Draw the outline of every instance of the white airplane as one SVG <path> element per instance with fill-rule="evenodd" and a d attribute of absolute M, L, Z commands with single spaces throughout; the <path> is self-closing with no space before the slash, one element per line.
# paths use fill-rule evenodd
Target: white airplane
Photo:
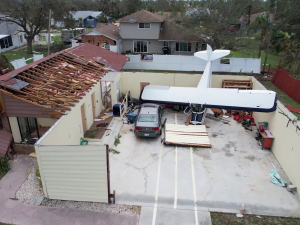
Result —
<path fill-rule="evenodd" d="M 207 64 L 201 79 L 196 88 L 192 87 L 175 87 L 169 86 L 149 85 L 145 87 L 139 99 L 144 103 L 157 103 L 190 106 L 195 105 L 199 105 L 204 109 L 200 112 L 205 116 L 206 112 L 206 108 L 230 109 L 250 111 L 261 112 L 272 112 L 276 110 L 276 104 L 277 98 L 275 92 L 266 90 L 245 90 L 233 89 L 211 88 L 212 69 L 212 61 L 230 54 L 230 50 L 218 50 L 212 51 L 211 45 L 207 45 L 207 50 L 196 52 L 194 56 L 207 61 Z M 203 124 L 204 117 L 197 121 Z"/>

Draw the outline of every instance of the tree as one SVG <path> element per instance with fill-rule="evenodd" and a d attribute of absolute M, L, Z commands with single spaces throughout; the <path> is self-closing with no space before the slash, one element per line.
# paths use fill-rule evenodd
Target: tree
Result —
<path fill-rule="evenodd" d="M 80 17 L 78 19 L 78 26 L 79 28 L 81 24 L 82 27 L 83 18 L 81 17 Z"/>
<path fill-rule="evenodd" d="M 230 25 L 239 23 L 239 20 L 242 14 L 244 6 L 239 0 L 208 0 L 204 1 L 194 2 L 193 9 L 186 13 L 191 15 L 185 17 L 183 21 L 182 20 L 182 25 L 186 27 L 189 31 L 198 36 L 201 36 L 205 42 L 211 45 L 213 49 L 219 49 L 223 46 L 231 49 L 236 46 L 238 38 L 241 34 L 241 32 L 233 31 L 229 30 Z"/>
<path fill-rule="evenodd" d="M 269 14 L 264 14 L 262 15 L 257 17 L 251 26 L 252 28 L 256 30 L 260 30 L 259 44 L 258 53 L 258 58 L 262 57 L 261 56 L 261 52 L 263 47 L 263 44 L 268 34 L 271 35 L 272 27 L 273 29 L 273 24 L 270 19 Z"/>
<path fill-rule="evenodd" d="M 14 69 L 13 65 L 12 65 L 4 54 L 0 54 L 0 76 L 4 74 L 14 70 Z"/>
<path fill-rule="evenodd" d="M 0 21 L 12 22 L 20 26 L 21 28 L 20 32 L 25 33 L 25 38 L 27 41 L 27 50 L 28 54 L 32 54 L 32 43 L 36 34 L 37 36 L 41 31 L 43 29 L 47 27 L 50 8 L 53 12 L 53 16 L 58 19 L 60 18 L 63 19 L 64 17 L 69 15 L 69 10 L 71 12 L 72 6 L 68 0 L 0 0 L 0 13 L 4 15 L 0 17 Z"/>
<path fill-rule="evenodd" d="M 272 41 L 272 46 L 273 46 L 275 50 L 277 55 L 281 53 L 284 53 L 287 49 L 291 49 L 294 44 L 294 42 L 296 38 L 296 34 L 294 33 L 288 34 L 290 33 L 286 32 L 280 30 L 275 33 L 275 34 Z"/>
<path fill-rule="evenodd" d="M 107 18 L 104 14 L 105 13 L 101 13 L 101 14 L 97 16 L 97 20 L 101 23 L 108 23 L 108 19 Z"/>

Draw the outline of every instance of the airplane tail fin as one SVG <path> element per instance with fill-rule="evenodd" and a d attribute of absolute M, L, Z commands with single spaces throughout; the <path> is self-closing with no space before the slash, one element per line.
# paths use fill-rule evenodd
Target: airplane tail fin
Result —
<path fill-rule="evenodd" d="M 207 44 L 207 50 L 203 51 L 201 51 L 194 53 L 194 56 L 201 59 L 208 61 L 212 61 L 219 58 L 223 57 L 229 54 L 230 54 L 230 50 L 214 50 L 213 52 L 211 46 Z"/>

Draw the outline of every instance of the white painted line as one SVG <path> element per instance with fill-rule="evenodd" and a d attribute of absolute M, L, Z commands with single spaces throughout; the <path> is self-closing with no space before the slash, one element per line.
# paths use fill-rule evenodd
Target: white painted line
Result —
<path fill-rule="evenodd" d="M 194 170 L 193 155 L 193 150 L 191 146 L 190 148 L 191 164 L 192 180 L 193 190 L 194 202 L 195 218 L 195 224 L 198 225 L 198 221 L 197 208 L 197 197 L 196 193 L 195 180 Z"/>
<path fill-rule="evenodd" d="M 174 201 L 174 209 L 178 208 L 177 207 L 177 158 L 178 160 L 177 155 L 177 145 L 175 148 L 175 186 Z M 175 123 L 177 126 L 177 115 L 175 112 Z"/>
<path fill-rule="evenodd" d="M 174 209 L 178 208 L 177 207 L 177 145 L 175 148 L 175 188 L 174 203 Z"/>
<path fill-rule="evenodd" d="M 156 221 L 157 207 L 158 196 L 159 188 L 160 172 L 161 164 L 162 148 L 162 142 L 160 146 L 159 162 L 158 166 L 157 181 L 156 186 L 155 197 L 155 201 L 153 214 L 152 225 L 155 225 Z"/>

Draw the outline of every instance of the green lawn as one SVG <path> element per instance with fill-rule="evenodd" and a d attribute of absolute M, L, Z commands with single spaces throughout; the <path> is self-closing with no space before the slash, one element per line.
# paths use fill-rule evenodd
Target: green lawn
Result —
<path fill-rule="evenodd" d="M 251 215 L 246 215 L 245 214 L 243 218 L 238 218 L 237 219 L 236 214 L 214 213 L 211 213 L 212 225 L 300 225 L 300 220 L 299 218 L 295 218 L 289 217 L 290 218 L 278 217 L 259 216 Z"/>
<path fill-rule="evenodd" d="M 31 58 L 33 58 L 33 54 L 28 54 L 27 51 L 27 47 L 17 50 L 13 50 L 2 53 L 3 54 L 7 57 L 9 61 L 13 61 L 18 59 L 25 58 L 25 60 Z M 33 45 L 33 51 L 38 52 L 34 54 L 44 54 L 45 57 L 47 54 L 47 45 Z M 27 65 L 28 64 L 34 61 L 32 60 L 34 59 L 29 59 L 31 60 L 26 61 Z"/>
<path fill-rule="evenodd" d="M 286 94 L 276 86 L 270 81 L 260 80 L 259 82 L 263 85 L 269 90 L 271 90 L 277 93 L 277 97 L 280 102 L 285 105 L 291 106 L 296 108 L 300 108 L 300 104 L 299 104 Z M 291 112 L 296 116 L 297 116 L 298 120 L 300 120 L 300 114 Z M 258 78 L 258 76 L 256 76 L 254 77 Z"/>

